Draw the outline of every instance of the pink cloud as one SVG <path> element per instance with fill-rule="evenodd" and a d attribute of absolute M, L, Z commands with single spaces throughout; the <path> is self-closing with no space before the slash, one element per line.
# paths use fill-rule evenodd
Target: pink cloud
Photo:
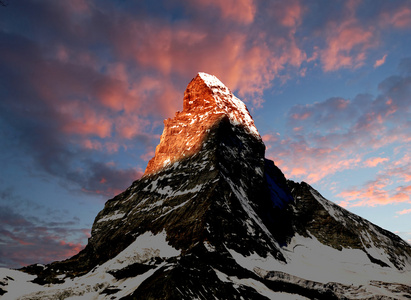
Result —
<path fill-rule="evenodd" d="M 397 178 L 402 181 L 405 182 L 411 182 L 411 156 L 407 153 L 405 153 L 400 159 L 393 161 L 392 165 L 385 171 L 387 175 L 388 176 Z"/>
<path fill-rule="evenodd" d="M 268 17 L 274 19 L 280 25 L 284 27 L 292 29 L 292 32 L 295 32 L 296 28 L 301 25 L 304 13 L 305 13 L 306 9 L 299 0 L 291 0 L 284 2 L 278 2 L 274 1 L 268 2 L 268 6 L 263 8 L 265 11 L 262 13 L 266 13 Z"/>
<path fill-rule="evenodd" d="M 280 134 L 278 133 L 274 133 L 276 134 L 266 134 L 262 136 L 262 138 L 265 143 L 270 142 L 277 142 L 279 139 Z"/>
<path fill-rule="evenodd" d="M 253 0 L 228 0 L 224 1 L 214 0 L 198 0 L 192 4 L 198 4 L 204 7 L 216 7 L 220 10 L 223 17 L 239 23 L 249 24 L 253 22 L 256 12 L 256 7 Z"/>
<path fill-rule="evenodd" d="M 297 113 L 292 114 L 292 116 L 291 117 L 296 120 L 304 120 L 310 117 L 311 116 L 311 112 L 306 112 L 304 113 L 299 114 Z"/>
<path fill-rule="evenodd" d="M 372 31 L 364 28 L 352 21 L 348 21 L 338 25 L 334 25 L 334 29 L 329 35 L 326 40 L 328 45 L 324 49 L 320 51 L 321 56 L 320 58 L 323 65 L 324 71 L 334 71 L 343 68 L 357 68 L 363 65 L 366 57 L 366 50 L 374 45 L 373 39 L 374 35 Z"/>
<path fill-rule="evenodd" d="M 292 177 L 297 177 L 302 175 L 306 175 L 308 171 L 306 168 L 301 167 L 299 168 L 300 167 L 296 167 L 292 168 L 289 172 L 289 176 Z"/>
<path fill-rule="evenodd" d="M 67 242 L 63 240 L 62 240 L 58 243 L 63 247 L 64 251 L 61 255 L 65 257 L 69 257 L 73 256 L 81 251 L 85 246 L 85 245 L 78 243 Z"/>
<path fill-rule="evenodd" d="M 398 28 L 407 28 L 411 26 L 411 9 L 409 6 L 403 5 L 405 6 L 396 6 L 395 10 L 393 11 L 385 11 L 381 13 L 380 19 L 383 27 L 384 26 L 390 25 Z"/>
<path fill-rule="evenodd" d="M 353 169 L 358 167 L 362 156 L 351 154 L 342 146 L 327 147 L 326 145 L 319 145 L 310 147 L 307 143 L 302 141 L 296 142 L 291 139 L 284 139 L 279 142 L 272 143 L 268 142 L 269 147 L 266 155 L 274 160 L 283 171 L 288 178 L 296 180 L 303 180 L 311 183 L 315 183 L 338 172 L 345 170 Z"/>
<path fill-rule="evenodd" d="M 407 9 L 396 9 L 388 15 L 386 23 L 364 22 L 358 18 L 360 4 L 354 1 L 344 2 L 338 21 L 330 17 L 318 21 L 322 28 L 315 32 L 309 28 L 310 19 L 304 19 L 311 8 L 302 1 L 272 2 L 263 5 L 259 2 L 250 0 L 234 1 L 186 1 L 187 11 L 196 17 L 169 23 L 163 18 L 136 17 L 126 11 L 109 11 L 103 7 L 95 7 L 85 0 L 77 0 L 64 5 L 65 24 L 71 24 L 60 29 L 75 28 L 79 30 L 66 31 L 64 36 L 47 40 L 47 55 L 39 51 L 35 56 L 7 53 L 7 60 L 17 70 L 29 69 L 35 76 L 28 77 L 40 100 L 39 106 L 46 105 L 49 110 L 58 112 L 50 123 L 56 128 L 54 134 L 67 141 L 75 141 L 80 147 L 109 154 L 117 152 L 119 148 L 136 138 L 148 139 L 163 118 L 172 116 L 181 106 L 182 93 L 186 83 L 200 70 L 215 74 L 243 99 L 252 103 L 255 108 L 263 105 L 262 95 L 277 79 L 280 84 L 292 77 L 290 70 L 295 70 L 295 75 L 311 71 L 305 63 L 321 60 L 326 71 L 342 68 L 355 68 L 366 62 L 368 52 L 377 42 L 382 27 L 392 26 L 399 27 L 406 25 Z M 392 100 L 386 100 L 386 105 L 371 103 L 372 110 L 345 99 L 333 99 L 308 107 L 300 107 L 291 112 L 289 129 L 297 128 L 290 139 L 265 136 L 266 145 L 290 173 L 316 180 L 339 171 L 356 167 L 365 154 L 355 155 L 362 147 L 371 146 L 376 149 L 404 138 L 405 133 L 395 132 L 388 136 L 387 119 L 397 121 L 399 115 L 406 111 L 406 104 L 400 105 L 399 95 L 390 95 Z M 88 51 L 92 45 L 101 45 L 102 51 Z M 217 16 L 215 22 L 209 23 L 209 16 Z M 313 49 L 309 59 L 304 49 Z M 85 190 L 97 190 L 88 185 Z M 392 92 L 400 90 L 387 87 Z M 320 42 L 314 39 L 321 35 Z M 273 145 L 280 141 L 280 146 Z"/>
<path fill-rule="evenodd" d="M 402 215 L 406 214 L 410 214 L 411 213 L 411 209 L 405 209 L 401 211 L 396 212 L 398 213 L 396 214 Z"/>
<path fill-rule="evenodd" d="M 149 161 L 150 159 L 154 157 L 155 153 L 155 150 L 153 149 L 149 149 L 148 152 L 147 152 L 140 156 L 141 159 L 145 161 Z"/>
<path fill-rule="evenodd" d="M 117 133 L 119 137 L 127 139 L 131 139 L 138 135 L 142 135 L 145 131 L 144 128 L 150 124 L 148 120 L 140 118 L 137 114 L 127 114 L 125 115 L 117 118 L 115 122 L 116 133 Z"/>
<path fill-rule="evenodd" d="M 246 100 L 250 99 L 257 108 L 262 104 L 261 96 L 264 90 L 270 87 L 272 80 L 280 76 L 279 73 L 288 65 L 299 68 L 306 59 L 306 55 L 297 41 L 295 35 L 295 28 L 286 28 L 276 36 L 269 31 L 261 30 L 258 24 L 250 24 L 250 31 L 243 31 L 229 16 L 236 14 L 236 18 L 242 19 L 242 15 L 237 12 L 238 9 L 249 12 L 254 10 L 254 3 L 250 1 L 237 2 L 232 6 L 230 1 L 196 2 L 197 6 L 217 7 L 221 10 L 229 25 L 225 24 L 225 20 L 220 20 L 221 26 L 226 26 L 227 31 L 218 31 L 218 24 L 206 25 L 201 21 L 204 14 L 208 14 L 208 10 L 201 12 L 200 19 L 189 26 L 183 22 L 170 25 L 157 20 L 146 21 L 133 19 L 126 17 L 121 20 L 121 28 L 126 31 L 119 34 L 114 34 L 118 28 L 113 28 L 112 43 L 121 58 L 134 60 L 143 68 L 155 69 L 162 74 L 163 82 L 169 82 L 171 73 L 191 78 L 199 71 L 211 73 L 215 75 L 234 91 L 238 91 L 239 96 Z M 285 25 L 297 25 L 302 17 L 302 8 L 299 8 L 299 1 L 289 5 L 279 5 L 286 12 Z M 200 9 L 190 2 L 190 8 L 196 10 Z M 251 20 L 251 17 L 244 17 L 245 20 Z M 251 9 L 242 9 L 249 6 Z"/>
<path fill-rule="evenodd" d="M 109 78 L 111 79 L 103 80 L 95 84 L 96 100 L 100 102 L 104 106 L 109 108 L 114 111 L 119 111 L 123 109 L 127 102 L 134 102 L 138 103 L 137 99 L 133 99 L 128 91 L 127 86 L 127 82 Z"/>
<path fill-rule="evenodd" d="M 280 22 L 283 26 L 295 28 L 301 24 L 303 15 L 305 9 L 304 8 L 299 1 L 287 1 L 285 5 L 280 10 L 276 10 L 280 18 Z"/>
<path fill-rule="evenodd" d="M 347 206 L 369 206 L 384 205 L 400 203 L 411 203 L 411 185 L 391 187 L 394 181 L 397 181 L 395 175 L 394 177 L 389 168 L 380 173 L 375 180 L 368 182 L 361 187 L 356 187 L 344 190 L 336 196 L 344 199 L 342 202 Z"/>
<path fill-rule="evenodd" d="M 82 146 L 87 149 L 94 150 L 98 150 L 98 151 L 102 150 L 103 147 L 101 142 L 90 139 L 84 139 L 82 142 Z"/>
<path fill-rule="evenodd" d="M 83 248 L 89 236 L 89 229 L 81 228 L 76 228 L 77 221 L 74 219 L 67 221 L 55 221 L 50 222 L 45 218 L 40 219 L 33 216 L 24 216 L 12 209 L 3 205 L 1 215 L 2 220 L 7 221 L 0 224 L 0 232 L 3 244 L 0 250 L 0 266 L 14 268 L 36 263 L 49 263 L 53 261 L 66 259 L 76 254 Z M 63 220 L 66 216 L 57 215 Z"/>
<path fill-rule="evenodd" d="M 405 7 L 400 10 L 399 10 L 391 17 L 391 21 L 394 26 L 396 27 L 403 28 L 411 26 L 411 10 L 409 7 Z"/>
<path fill-rule="evenodd" d="M 376 68 L 384 64 L 386 60 L 387 54 L 385 54 L 382 58 L 376 61 L 374 65 L 374 68 Z"/>
<path fill-rule="evenodd" d="M 95 135 L 101 138 L 105 138 L 111 136 L 112 126 L 112 120 L 108 119 L 105 115 L 99 114 L 96 110 L 91 108 L 86 105 L 75 102 L 71 102 L 71 103 L 64 106 L 60 110 L 64 115 L 69 117 L 64 125 L 62 129 L 65 133 L 82 135 L 84 136 Z"/>
<path fill-rule="evenodd" d="M 290 109 L 287 122 L 288 136 L 273 142 L 267 139 L 267 155 L 277 163 L 287 176 L 293 179 L 314 183 L 345 170 L 351 170 L 359 168 L 380 166 L 379 176 L 395 179 L 397 183 L 411 181 L 411 160 L 404 149 L 398 149 L 393 157 L 381 157 L 376 154 L 382 147 L 399 145 L 403 145 L 410 140 L 408 118 L 410 104 L 402 100 L 409 96 L 409 89 L 405 92 L 405 87 L 409 88 L 409 82 L 405 78 L 397 77 L 391 82 L 391 77 L 380 85 L 382 94 L 375 98 L 368 95 L 359 95 L 352 100 L 337 98 L 332 98 L 309 105 L 296 105 Z M 348 200 L 354 196 L 358 198 L 357 205 L 367 205 L 367 197 L 372 197 L 371 204 L 382 203 L 395 203 L 407 201 L 406 191 L 385 186 L 373 185 L 368 185 L 363 187 L 351 189 L 340 195 L 346 197 L 343 204 L 348 205 Z M 374 157 L 365 159 L 371 155 Z"/>
<path fill-rule="evenodd" d="M 368 50 L 378 45 L 381 29 L 375 23 L 378 21 L 365 22 L 358 16 L 362 7 L 359 2 L 353 1 L 346 1 L 343 6 L 339 14 L 340 19 L 329 19 L 319 34 L 325 38 L 325 46 L 316 45 L 314 55 L 318 55 L 325 72 L 334 71 L 344 68 L 356 69 L 364 65 L 366 61 Z"/>
<path fill-rule="evenodd" d="M 379 177 L 377 180 L 369 182 L 362 188 L 353 188 L 345 190 L 336 196 L 344 199 L 345 203 L 349 203 L 349 206 L 355 207 L 356 206 L 369 206 L 384 205 L 407 201 L 408 200 L 391 194 L 385 189 L 389 183 L 387 179 Z"/>
<path fill-rule="evenodd" d="M 373 157 L 375 158 L 370 158 L 365 161 L 364 164 L 367 167 L 374 167 L 381 163 L 388 161 L 390 160 L 388 158 L 378 157 Z"/>

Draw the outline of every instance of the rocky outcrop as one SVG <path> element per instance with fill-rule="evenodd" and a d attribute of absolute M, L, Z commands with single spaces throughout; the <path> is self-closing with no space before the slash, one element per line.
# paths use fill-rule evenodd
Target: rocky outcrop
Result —
<path fill-rule="evenodd" d="M 149 162 L 145 171 L 145 175 L 151 174 L 168 165 L 199 152 L 207 135 L 212 127 L 221 120 L 224 116 L 228 117 L 230 124 L 243 126 L 245 130 L 257 138 L 261 140 L 253 121 L 244 103 L 233 95 L 229 89 L 219 80 L 215 76 L 204 73 L 199 73 L 189 84 L 184 94 L 183 107 L 183 111 L 176 113 L 175 118 L 164 120 L 164 130 L 159 144 L 156 148 L 155 155 Z"/>

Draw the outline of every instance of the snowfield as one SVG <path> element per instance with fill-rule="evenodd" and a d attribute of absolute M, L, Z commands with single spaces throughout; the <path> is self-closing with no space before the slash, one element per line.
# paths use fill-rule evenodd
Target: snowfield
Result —
<path fill-rule="evenodd" d="M 168 244 L 166 240 L 166 235 L 164 231 L 154 235 L 149 231 L 141 235 L 129 246 L 115 257 L 102 265 L 96 267 L 86 275 L 72 279 L 66 278 L 64 283 L 60 284 L 39 285 L 32 282 L 36 277 L 20 271 L 2 268 L 0 268 L 0 287 L 7 292 L 1 299 L 8 300 L 19 299 L 23 300 L 42 299 L 68 299 L 72 300 L 77 299 L 87 300 L 118 299 L 132 293 L 145 280 L 152 275 L 155 271 L 164 266 L 166 262 L 160 264 L 144 273 L 137 276 L 118 280 L 108 272 L 120 270 L 134 263 L 143 263 L 157 257 L 164 259 L 181 255 L 180 251 L 175 249 Z M 116 293 L 101 293 L 107 288 Z"/>

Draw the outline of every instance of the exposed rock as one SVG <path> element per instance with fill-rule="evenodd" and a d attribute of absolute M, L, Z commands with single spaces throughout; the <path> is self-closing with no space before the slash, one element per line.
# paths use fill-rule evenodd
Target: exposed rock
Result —
<path fill-rule="evenodd" d="M 256 137 L 261 139 L 250 115 L 244 103 L 233 95 L 229 89 L 214 76 L 204 73 L 199 73 L 189 84 L 184 94 L 183 111 L 176 113 L 175 118 L 164 120 L 164 130 L 159 144 L 156 148 L 155 155 L 149 162 L 145 171 L 145 175 L 155 172 L 168 165 L 199 152 L 203 144 L 205 138 L 212 127 L 221 120 L 224 116 L 228 116 L 231 124 L 244 126 L 245 129 Z"/>

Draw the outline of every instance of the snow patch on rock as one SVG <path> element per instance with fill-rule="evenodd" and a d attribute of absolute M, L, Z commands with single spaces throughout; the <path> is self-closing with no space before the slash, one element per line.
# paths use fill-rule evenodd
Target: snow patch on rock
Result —
<path fill-rule="evenodd" d="M 216 102 L 218 108 L 220 109 L 229 116 L 230 122 L 234 125 L 244 125 L 248 132 L 261 139 L 261 138 L 248 111 L 246 105 L 242 101 L 232 94 L 230 90 L 215 76 L 202 72 L 197 73 L 202 79 L 207 86 L 213 91 L 213 96 Z"/>
<path fill-rule="evenodd" d="M 370 262 L 365 252 L 358 249 L 348 249 L 344 248 L 340 251 L 331 247 L 322 244 L 314 237 L 304 237 L 297 234 L 292 239 L 288 246 L 282 248 L 283 255 L 287 258 L 287 263 L 283 263 L 277 260 L 272 256 L 262 257 L 255 253 L 248 256 L 244 256 L 232 249 L 227 249 L 239 265 L 258 274 L 261 270 L 270 271 L 278 271 L 286 273 L 296 277 L 324 284 L 334 282 L 346 285 L 361 285 L 370 286 L 371 282 L 377 281 L 397 283 L 410 285 L 411 271 L 397 271 L 396 269 L 380 267 Z"/>

